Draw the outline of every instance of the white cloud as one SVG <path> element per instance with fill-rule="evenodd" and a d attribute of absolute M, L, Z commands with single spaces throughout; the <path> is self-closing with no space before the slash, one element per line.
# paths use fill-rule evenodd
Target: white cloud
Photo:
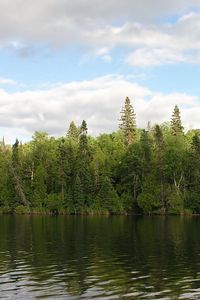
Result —
<path fill-rule="evenodd" d="M 102 56 L 102 58 L 105 62 L 110 63 L 112 61 L 112 57 L 109 55 L 106 55 Z"/>
<path fill-rule="evenodd" d="M 7 39 L 15 37 L 20 40 L 24 38 L 29 39 L 29 38 L 42 40 L 45 38 L 49 40 L 58 40 L 62 41 L 65 32 L 67 39 L 71 30 L 71 38 L 74 39 L 74 33 L 81 30 L 81 29 L 99 27 L 99 25 L 108 24 L 117 20 L 123 22 L 127 20 L 131 22 L 148 22 L 157 18 L 171 15 L 182 14 L 195 6 L 200 7 L 199 0 L 170 0 L 166 1 L 154 0 L 125 0 L 120 0 L 116 2 L 115 0 L 108 0 L 104 1 L 100 0 L 73 0 L 37 0 L 33 1 L 29 0 L 0 0 L 0 35 L 1 39 Z"/>
<path fill-rule="evenodd" d="M 94 54 L 96 57 L 99 57 L 104 61 L 108 63 L 109 63 L 113 60 L 112 59 L 111 55 L 109 55 L 110 49 L 106 47 L 102 47 L 104 48 L 100 48 L 95 51 Z"/>
<path fill-rule="evenodd" d="M 127 95 L 131 98 L 137 117 L 137 125 L 144 128 L 149 120 L 153 123 L 166 121 L 170 120 L 172 111 L 175 104 L 179 104 L 183 117 L 184 125 L 187 129 L 191 126 L 196 127 L 200 127 L 199 115 L 200 107 L 196 98 L 190 95 L 175 93 L 165 95 L 151 90 L 127 79 L 121 76 L 109 75 L 89 81 L 73 82 L 57 86 L 46 90 L 30 91 L 14 93 L 8 93 L 0 89 L 0 104 L 1 108 L 0 115 L 0 134 L 5 136 L 7 141 L 13 142 L 15 137 L 27 139 L 31 137 L 34 131 L 39 130 L 44 130 L 53 135 L 61 135 L 65 134 L 69 125 L 70 121 L 74 120 L 77 124 L 81 123 L 84 118 L 87 121 L 90 134 L 98 134 L 102 132 L 111 132 L 118 128 L 118 121 L 120 114 L 120 110 Z"/>
<path fill-rule="evenodd" d="M 97 57 L 98 56 L 103 56 L 108 54 L 109 53 L 109 49 L 105 47 L 99 49 L 97 49 L 95 53 Z"/>
<path fill-rule="evenodd" d="M 124 59 L 132 65 L 141 66 L 154 66 L 166 63 L 186 62 L 191 63 L 200 63 L 200 14 L 193 12 L 194 8 L 200 8 L 200 4 L 199 0 L 172 0 L 166 1 L 154 0 L 150 1 L 146 0 L 121 0 L 117 1 L 111 0 L 104 1 L 96 0 L 91 1 L 87 0 L 62 0 L 58 1 L 54 0 L 37 0 L 33 1 L 27 0 L 0 0 L 0 46 L 9 48 L 15 51 L 20 57 L 28 57 L 37 51 L 38 46 L 40 52 L 42 45 L 51 45 L 52 50 L 64 45 L 81 45 L 91 55 L 98 56 L 107 62 L 111 62 L 112 58 L 109 52 L 109 48 L 126 47 L 130 54 Z M 160 22 L 158 26 L 156 20 L 180 14 L 180 19 L 172 24 L 167 24 Z"/>
<path fill-rule="evenodd" d="M 156 66 L 161 65 L 165 63 L 178 63 L 185 62 L 187 61 L 186 57 L 182 54 L 170 49 L 154 49 L 142 48 L 136 50 L 127 56 L 129 57 L 126 58 L 126 62 L 133 66 L 144 67 Z"/>
<path fill-rule="evenodd" d="M 0 85 L 11 85 L 16 86 L 18 83 L 14 80 L 8 78 L 4 78 L 0 77 Z"/>
<path fill-rule="evenodd" d="M 180 17 L 174 24 L 166 24 L 154 25 L 150 24 L 146 25 L 141 23 L 130 22 L 117 27 L 110 26 L 89 32 L 87 37 L 91 44 L 102 46 L 102 40 L 105 46 L 112 48 L 117 47 L 126 47 L 129 51 L 128 55 L 125 57 L 125 61 L 134 66 L 140 67 L 156 66 L 168 63 L 185 63 L 200 64 L 200 13 L 190 13 Z"/>

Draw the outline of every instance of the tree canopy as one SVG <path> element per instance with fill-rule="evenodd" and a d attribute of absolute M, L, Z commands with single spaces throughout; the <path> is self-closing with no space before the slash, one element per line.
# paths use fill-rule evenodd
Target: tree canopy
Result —
<path fill-rule="evenodd" d="M 118 131 L 106 134 L 104 133 L 94 138 L 88 134 L 87 124 L 85 120 L 77 126 L 72 120 L 66 135 L 58 138 L 50 137 L 46 132 L 36 132 L 31 141 L 24 144 L 20 143 L 17 139 L 13 146 L 6 145 L 4 141 L 0 144 L 0 212 L 43 213 L 66 213 L 70 214 L 91 213 L 107 214 L 112 213 L 182 213 L 186 212 L 195 213 L 200 213 L 200 130 L 194 130 L 184 133 L 179 108 L 175 105 L 170 124 L 165 123 L 160 125 L 148 126 L 148 130 L 136 128 L 136 116 L 129 98 L 126 98 L 121 111 L 121 117 Z"/>

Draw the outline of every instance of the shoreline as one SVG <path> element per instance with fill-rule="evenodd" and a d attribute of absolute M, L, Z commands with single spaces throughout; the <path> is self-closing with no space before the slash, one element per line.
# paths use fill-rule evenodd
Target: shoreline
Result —
<path fill-rule="evenodd" d="M 72 213 L 64 212 L 60 213 L 32 211 L 28 212 L 1 212 L 0 210 L 0 216 L 4 215 L 11 216 L 17 216 L 21 215 L 32 216 L 75 216 L 104 216 L 108 217 L 115 216 L 125 216 L 130 217 L 128 216 L 139 217 L 144 217 L 142 216 L 149 217 L 157 216 L 162 217 L 174 216 L 187 217 L 199 217 L 200 215 L 200 214 L 196 213 L 164 213 L 166 214 L 160 213 L 155 213 L 147 214 L 128 212 L 130 213 L 116 213 L 100 212 L 102 213 L 97 212 L 87 213 L 89 212 L 76 213 Z"/>

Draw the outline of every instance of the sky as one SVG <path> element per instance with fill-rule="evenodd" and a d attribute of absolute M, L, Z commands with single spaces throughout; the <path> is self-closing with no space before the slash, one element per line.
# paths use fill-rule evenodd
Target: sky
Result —
<path fill-rule="evenodd" d="M 180 107 L 184 130 L 200 127 L 200 0 L 170 0 L 166 1 L 156 0 L 63 0 L 0 0 L 0 140 L 4 135 L 6 143 L 13 143 L 16 138 L 25 142 L 31 139 L 35 131 L 46 131 L 49 135 L 60 136 L 65 135 L 72 119 L 79 126 L 83 119 L 87 121 L 89 134 L 96 136 L 101 133 L 110 132 L 117 130 L 122 106 L 126 97 L 130 98 L 137 117 L 137 125 L 145 129 L 149 120 L 152 124 L 170 121 L 173 109 L 176 104 Z"/>

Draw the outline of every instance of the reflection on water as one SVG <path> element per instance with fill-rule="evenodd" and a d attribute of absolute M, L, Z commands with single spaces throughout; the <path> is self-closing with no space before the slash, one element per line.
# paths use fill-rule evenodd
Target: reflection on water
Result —
<path fill-rule="evenodd" d="M 160 217 L 124 217 L 120 216 L 108 217 L 86 217 L 60 216 L 56 217 L 44 216 L 0 216 L 0 299 L 33 299 L 37 298 L 56 299 L 156 299 L 200 299 L 200 218 Z"/>

